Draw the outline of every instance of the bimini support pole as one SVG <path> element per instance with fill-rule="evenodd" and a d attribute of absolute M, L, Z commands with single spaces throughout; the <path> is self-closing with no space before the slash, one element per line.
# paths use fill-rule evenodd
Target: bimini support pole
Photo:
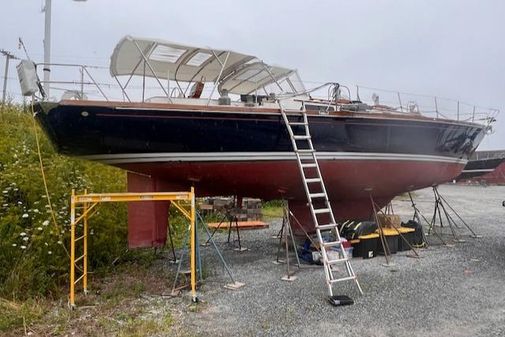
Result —
<path fill-rule="evenodd" d="M 206 105 L 208 106 L 210 103 L 213 95 L 218 84 L 220 80 L 224 69 L 228 61 L 229 55 L 230 57 L 230 52 L 228 51 L 225 58 L 224 63 L 219 59 L 218 54 L 217 56 L 213 50 L 212 51 L 212 52 L 214 56 L 217 60 L 220 63 L 221 67 L 220 71 L 214 83 L 214 85 L 210 94 Z"/>
<path fill-rule="evenodd" d="M 165 88 L 156 74 L 148 59 L 145 54 L 140 47 L 135 39 L 131 38 L 130 37 L 130 41 L 132 41 L 136 47 L 142 58 L 154 77 L 158 83 L 161 89 L 163 90 L 167 97 L 170 103 L 173 103 L 168 92 L 165 89 Z M 145 71 L 144 73 L 144 78 L 145 76 Z"/>

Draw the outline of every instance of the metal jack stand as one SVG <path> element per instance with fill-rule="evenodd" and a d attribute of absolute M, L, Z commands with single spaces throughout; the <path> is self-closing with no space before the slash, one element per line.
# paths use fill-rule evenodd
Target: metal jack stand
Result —
<path fill-rule="evenodd" d="M 207 225 L 206 224 L 201 215 L 197 211 L 197 218 L 202 225 L 202 226 L 205 230 L 208 237 L 208 242 L 209 240 L 212 244 L 216 253 L 218 256 L 223 266 L 231 280 L 231 283 L 226 284 L 224 287 L 231 290 L 235 290 L 245 285 L 245 283 L 239 282 L 236 281 L 233 276 L 230 269 L 215 242 L 212 237 Z"/>
<path fill-rule="evenodd" d="M 287 269 L 287 274 L 280 279 L 286 281 L 293 281 L 298 278 L 290 271 L 289 250 L 289 240 L 291 237 L 291 242 L 296 259 L 298 269 L 300 269 L 300 263 L 297 251 L 293 232 L 290 220 L 290 213 L 287 204 L 283 208 L 283 219 L 281 228 L 279 232 L 279 244 L 276 256 L 276 260 L 273 262 L 277 264 L 286 263 Z M 282 245 L 283 237 L 285 242 L 285 261 L 279 259 L 280 254 Z"/>
<path fill-rule="evenodd" d="M 420 224 L 422 224 L 421 218 L 427 224 L 428 228 L 431 228 L 431 223 L 418 208 L 412 196 L 411 192 L 408 192 L 409 197 L 411 202 L 411 206 L 414 210 L 414 214 L 412 220 L 416 221 Z M 422 230 L 422 235 L 424 243 L 422 247 L 428 247 L 428 242 L 425 234 Z M 448 246 L 447 244 L 442 238 L 439 234 L 434 231 L 435 236 L 443 243 L 441 244 Z"/>
<path fill-rule="evenodd" d="M 238 216 L 240 208 L 236 206 L 230 209 L 226 209 L 225 213 L 224 213 L 222 218 L 217 227 L 214 228 L 207 241 L 202 245 L 207 246 L 215 234 L 221 227 L 223 223 L 228 222 L 228 232 L 227 243 L 230 244 L 232 228 L 234 226 L 237 234 L 238 247 L 233 250 L 240 251 L 247 251 L 249 248 L 242 247 L 241 243 L 240 232 L 238 222 Z"/>
<path fill-rule="evenodd" d="M 396 265 L 390 261 L 391 255 L 391 251 L 388 244 L 384 233 L 384 229 L 381 223 L 378 218 L 377 214 L 380 212 L 381 214 L 386 215 L 375 202 L 372 195 L 370 190 L 370 198 L 374 215 L 374 218 L 377 224 L 379 233 L 379 237 L 381 241 L 386 262 L 383 266 L 388 267 L 392 267 Z M 412 257 L 418 258 L 420 257 L 417 251 L 408 241 L 403 235 L 396 227 L 392 226 L 392 229 L 394 229 L 400 237 L 408 246 L 414 254 Z M 392 210 L 392 206 L 387 206 L 387 210 Z"/>
<path fill-rule="evenodd" d="M 231 283 L 226 284 L 224 287 L 231 290 L 235 290 L 243 287 L 246 283 L 237 282 L 234 278 L 229 267 L 214 240 L 211 233 L 208 228 L 200 213 L 196 212 L 197 219 L 196 224 L 196 230 L 199 224 L 203 227 L 208 237 L 208 241 L 206 242 L 211 242 L 215 251 L 219 258 L 231 281 Z M 171 293 L 172 296 L 177 296 L 180 290 L 187 287 L 187 285 L 177 287 L 178 278 L 181 272 L 182 263 L 186 249 L 186 244 L 181 251 L 178 266 Z M 197 262 L 199 279 L 200 283 L 203 280 L 202 273 L 201 257 L 200 253 L 199 248 L 197 248 Z M 199 246 L 198 234 L 196 237 L 196 247 L 200 247 Z M 186 242 L 189 231 L 188 229 L 185 234 L 186 238 L 184 242 Z"/>
<path fill-rule="evenodd" d="M 231 210 L 229 219 L 228 236 L 227 241 L 229 245 L 230 243 L 232 229 L 232 225 L 234 222 L 236 231 L 238 246 L 238 247 L 234 248 L 235 251 L 239 251 L 240 252 L 249 250 L 248 248 L 244 247 L 243 248 L 241 244 L 240 231 L 238 221 L 239 221 L 238 217 L 239 211 L 238 213 L 239 208 L 233 208 L 235 209 Z"/>
<path fill-rule="evenodd" d="M 454 242 L 465 242 L 465 240 L 460 238 L 460 237 L 454 228 L 460 228 L 455 220 L 448 210 L 449 209 L 461 222 L 471 233 L 470 237 L 474 238 L 478 238 L 482 236 L 476 234 L 473 230 L 462 218 L 455 210 L 440 193 L 438 190 L 438 186 L 432 186 L 433 190 L 435 201 L 434 211 L 428 232 L 430 234 L 432 230 L 436 234 L 435 226 L 438 218 L 439 223 L 441 228 L 444 227 L 443 218 L 445 218 L 449 227 L 454 238 Z"/>
<path fill-rule="evenodd" d="M 389 246 L 385 237 L 384 234 L 382 226 L 377 216 L 378 208 L 377 210 L 376 204 L 372 196 L 371 192 L 369 193 L 371 202 L 374 218 L 378 227 L 379 235 L 383 249 L 384 254 L 386 262 L 386 263 L 382 265 L 386 267 L 391 267 L 395 266 L 395 264 L 391 262 L 389 257 L 391 256 Z"/>

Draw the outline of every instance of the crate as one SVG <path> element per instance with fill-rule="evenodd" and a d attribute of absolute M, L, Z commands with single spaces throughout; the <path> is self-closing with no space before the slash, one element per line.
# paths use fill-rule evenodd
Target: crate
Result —
<path fill-rule="evenodd" d="M 391 229 L 385 228 L 387 229 L 383 229 L 383 234 L 389 249 L 389 253 L 392 254 L 396 254 L 398 251 L 398 242 L 399 238 L 401 240 L 400 236 L 396 230 L 395 229 Z M 378 254 L 384 255 L 384 248 L 379 238 L 377 253 L 378 251 Z"/>
<path fill-rule="evenodd" d="M 373 233 L 365 236 L 361 236 L 356 240 L 351 241 L 353 248 L 353 252 L 352 257 L 360 257 L 364 259 L 372 258 L 376 256 L 379 238 L 378 234 Z"/>
<path fill-rule="evenodd" d="M 399 227 L 401 228 L 397 228 L 402 235 L 404 239 L 405 238 L 411 246 L 414 244 L 415 238 L 415 229 L 413 228 Z M 406 251 L 411 249 L 410 247 L 401 236 L 398 236 L 398 251 Z"/>

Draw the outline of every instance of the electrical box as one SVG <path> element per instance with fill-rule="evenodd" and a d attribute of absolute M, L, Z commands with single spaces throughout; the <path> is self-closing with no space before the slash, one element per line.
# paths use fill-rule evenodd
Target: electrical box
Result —
<path fill-rule="evenodd" d="M 23 96 L 31 96 L 35 94 L 38 90 L 38 77 L 36 72 L 36 68 L 34 62 L 27 60 L 22 60 L 17 66 L 17 71 L 21 89 Z"/>

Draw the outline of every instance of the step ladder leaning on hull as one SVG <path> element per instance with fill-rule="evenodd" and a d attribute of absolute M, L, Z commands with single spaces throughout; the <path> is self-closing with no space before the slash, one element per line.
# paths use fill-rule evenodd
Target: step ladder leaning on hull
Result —
<path fill-rule="evenodd" d="M 280 100 L 278 102 L 283 119 L 289 134 L 296 157 L 311 213 L 314 222 L 323 261 L 323 265 L 330 298 L 330 303 L 333 296 L 333 284 L 339 282 L 351 280 L 355 282 L 360 294 L 364 294 L 362 290 L 342 243 L 338 228 L 332 210 L 321 173 L 315 150 L 310 133 L 307 115 L 303 105 L 303 110 L 298 110 L 284 109 Z M 341 258 L 329 260 L 327 249 L 332 247 L 339 247 L 341 252 Z M 336 277 L 332 266 L 344 264 L 347 274 L 345 277 Z M 336 241 L 324 241 L 321 231 L 328 231 L 334 229 Z M 330 220 L 323 224 L 321 216 Z M 298 131 L 302 131 L 302 134 L 295 134 L 293 127 Z"/>

